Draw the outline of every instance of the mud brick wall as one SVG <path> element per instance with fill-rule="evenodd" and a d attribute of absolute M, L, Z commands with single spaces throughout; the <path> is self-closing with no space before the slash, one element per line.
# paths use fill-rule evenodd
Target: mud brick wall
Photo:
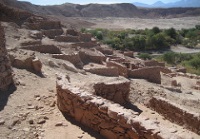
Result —
<path fill-rule="evenodd" d="M 193 113 L 186 109 L 182 108 L 182 107 L 163 98 L 157 97 L 153 97 L 149 102 L 149 106 L 156 111 L 161 114 L 167 119 L 180 125 L 183 126 L 188 129 L 200 135 L 200 114 L 198 113 Z"/>
<path fill-rule="evenodd" d="M 0 90 L 8 89 L 7 88 L 8 86 L 13 83 L 11 68 L 10 62 L 8 56 L 5 45 L 5 39 L 3 27 L 1 26 L 1 22 L 0 24 Z"/>
<path fill-rule="evenodd" d="M 95 95 L 100 96 L 104 98 L 115 102 L 116 103 L 118 103 L 122 105 L 127 104 L 125 103 L 129 101 L 128 100 L 130 89 L 130 81 L 128 80 L 123 80 L 119 81 L 115 81 L 111 82 L 111 81 L 104 83 L 105 82 L 95 84 L 94 87 L 95 92 L 94 93 Z"/>
<path fill-rule="evenodd" d="M 170 73 L 171 71 L 169 69 L 161 67 L 146 67 L 142 68 L 133 70 L 129 70 L 128 73 L 128 77 L 133 78 L 147 79 L 147 80 L 151 82 L 160 84 L 161 82 L 161 77 L 160 72 L 166 73 Z"/>
<path fill-rule="evenodd" d="M 120 105 L 110 101 L 98 96 L 92 95 L 91 93 L 85 92 L 75 87 L 69 83 L 65 76 L 59 76 L 57 79 L 57 103 L 58 107 L 63 114 L 71 117 L 82 124 L 96 131 L 108 139 L 162 139 L 166 138 L 166 135 L 174 138 L 178 138 L 177 136 L 170 132 L 167 128 L 163 127 L 161 128 L 156 125 L 153 121 L 145 120 L 146 118 L 138 115 L 138 113 L 133 111 L 129 109 L 126 109 Z"/>

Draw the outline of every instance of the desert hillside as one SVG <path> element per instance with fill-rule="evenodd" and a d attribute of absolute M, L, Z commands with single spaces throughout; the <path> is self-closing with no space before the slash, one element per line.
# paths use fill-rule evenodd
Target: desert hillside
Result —
<path fill-rule="evenodd" d="M 98 18 L 107 17 L 127 17 L 131 18 L 135 17 L 146 18 L 161 18 L 159 17 L 166 18 L 182 17 L 193 16 L 199 16 L 200 14 L 200 8 L 177 8 L 161 9 L 163 8 L 150 9 L 138 8 L 132 4 L 125 3 L 117 4 L 103 5 L 105 4 L 93 4 L 83 5 L 66 3 L 61 5 L 46 6 L 42 6 L 34 5 L 30 3 L 26 2 L 21 2 L 14 0 L 1 0 L 0 2 L 12 7 L 14 7 L 28 11 L 32 13 L 33 13 L 41 15 L 49 15 L 67 17 L 94 17 Z"/>

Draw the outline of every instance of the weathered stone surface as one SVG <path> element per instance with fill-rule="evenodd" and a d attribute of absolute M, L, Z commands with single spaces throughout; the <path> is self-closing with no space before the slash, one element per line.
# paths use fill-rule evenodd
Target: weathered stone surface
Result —
<path fill-rule="evenodd" d="M 92 34 L 88 33 L 79 33 L 80 41 L 86 42 L 90 42 L 92 37 Z"/>
<path fill-rule="evenodd" d="M 29 17 L 23 25 L 24 26 L 27 28 L 34 30 L 39 30 L 43 29 L 44 30 L 57 29 L 61 29 L 61 25 L 60 21 L 57 21 L 46 19 L 42 17 L 36 16 L 32 16 L 30 17 Z"/>
<path fill-rule="evenodd" d="M 9 60 L 7 52 L 5 45 L 5 41 L 4 30 L 2 26 L 1 25 L 1 21 L 0 24 L 0 90 L 4 90 L 8 88 L 9 85 L 13 83 L 13 78 L 12 78 L 13 76 L 11 70 L 10 60 Z"/>
<path fill-rule="evenodd" d="M 114 67 L 87 67 L 85 68 L 84 66 L 84 70 L 91 73 L 104 76 L 111 76 L 118 77 L 119 75 L 118 69 Z"/>
<path fill-rule="evenodd" d="M 95 95 L 100 96 L 106 99 L 113 101 L 122 105 L 123 105 L 128 102 L 128 98 L 130 89 L 130 81 L 124 78 L 125 79 L 118 80 L 118 79 L 114 81 L 100 82 L 95 84 L 94 87 L 95 92 L 94 93 Z"/>
<path fill-rule="evenodd" d="M 78 42 L 80 43 L 75 43 L 71 45 L 74 47 L 86 48 L 90 49 L 88 48 L 93 48 L 97 46 L 97 43 L 95 42 Z"/>
<path fill-rule="evenodd" d="M 107 55 L 112 55 L 113 54 L 113 50 L 110 48 L 105 48 L 100 46 L 100 47 L 95 48 L 104 54 Z"/>
<path fill-rule="evenodd" d="M 80 36 L 79 35 L 78 31 L 77 31 L 73 29 L 67 29 L 66 31 L 66 35 L 76 36 Z"/>
<path fill-rule="evenodd" d="M 158 66 L 165 67 L 165 63 L 156 61 L 157 60 L 148 60 L 144 61 L 144 66 Z"/>
<path fill-rule="evenodd" d="M 96 51 L 86 50 L 82 50 L 78 52 L 80 53 L 79 54 L 81 59 L 84 64 L 87 64 L 91 62 L 94 63 L 102 64 L 103 62 L 103 60 L 104 62 L 106 58 L 104 54 L 103 55 L 100 51 L 94 50 Z"/>
<path fill-rule="evenodd" d="M 32 64 L 34 71 L 39 72 L 40 73 L 42 68 L 42 64 L 40 60 L 37 58 L 36 58 L 32 60 Z"/>
<path fill-rule="evenodd" d="M 78 36 L 73 36 L 69 35 L 65 36 L 66 35 L 62 35 L 60 36 L 56 36 L 55 39 L 56 41 L 61 42 L 80 42 L 80 40 Z"/>
<path fill-rule="evenodd" d="M 32 32 L 31 30 L 29 36 L 34 39 L 42 39 L 43 35 L 44 34 L 40 31 L 34 30 Z"/>
<path fill-rule="evenodd" d="M 134 52 L 132 51 L 125 51 L 124 54 L 125 56 L 132 57 L 134 56 Z"/>
<path fill-rule="evenodd" d="M 188 110 L 184 108 L 183 108 L 177 104 L 170 102 L 170 101 L 160 97 L 153 97 L 149 102 L 149 106 L 156 111 L 161 114 L 167 119 L 180 125 L 183 126 L 188 129 L 200 135 L 200 114 L 198 113 L 194 113 L 190 111 L 192 110 Z"/>
<path fill-rule="evenodd" d="M 41 72 L 42 66 L 42 64 L 40 60 L 36 57 L 35 57 L 34 53 L 22 53 L 22 52 L 18 54 L 14 53 L 10 53 L 9 55 L 11 62 L 12 66 L 20 69 L 25 69 L 36 72 Z"/>
<path fill-rule="evenodd" d="M 58 59 L 62 59 L 70 62 L 76 66 L 78 68 L 82 69 L 83 68 L 83 64 L 80 58 L 79 53 L 74 53 L 70 54 L 56 54 L 52 55 L 52 57 Z"/>
<path fill-rule="evenodd" d="M 59 54 L 61 54 L 61 52 L 60 48 L 56 47 L 58 46 L 52 45 L 29 45 L 27 46 L 22 46 L 21 48 L 23 49 L 35 51 L 42 53 Z"/>
<path fill-rule="evenodd" d="M 86 126 L 96 131 L 105 137 L 109 139 L 124 139 L 128 138 L 133 139 L 142 139 L 147 137 L 154 139 L 164 139 L 172 137 L 179 138 L 179 137 L 170 132 L 167 128 L 163 126 L 162 128 L 158 127 L 153 121 L 146 121 L 144 117 L 136 115 L 132 110 L 126 109 L 118 104 L 113 103 L 113 102 L 91 94 L 88 92 L 82 91 L 78 88 L 74 87 L 71 83 L 69 83 L 67 78 L 62 75 L 57 78 L 56 89 L 57 87 L 57 103 L 58 107 L 65 115 L 73 118 L 77 121 Z"/>
<path fill-rule="evenodd" d="M 50 38 L 50 39 L 54 39 L 55 37 L 63 34 L 63 30 L 61 29 L 52 29 L 48 30 L 42 30 L 42 34 Z"/>
<path fill-rule="evenodd" d="M 107 61 L 106 63 L 107 67 L 114 67 L 118 68 L 119 75 L 122 76 L 127 77 L 128 75 L 128 71 L 127 67 L 122 64 L 112 61 Z"/>
<path fill-rule="evenodd" d="M 161 77 L 160 72 L 166 73 L 170 73 L 171 71 L 169 69 L 162 67 L 146 67 L 142 68 L 133 70 L 129 70 L 128 73 L 128 77 L 132 78 L 136 78 L 147 79 L 148 81 L 160 84 L 161 82 Z"/>

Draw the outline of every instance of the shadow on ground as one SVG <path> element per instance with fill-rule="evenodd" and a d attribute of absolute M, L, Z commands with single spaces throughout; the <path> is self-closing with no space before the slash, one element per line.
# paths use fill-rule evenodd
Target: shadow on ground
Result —
<path fill-rule="evenodd" d="M 75 125 L 79 127 L 85 132 L 86 132 L 92 136 L 93 137 L 97 139 L 107 139 L 101 135 L 97 132 L 93 130 L 92 129 L 87 127 L 76 121 L 74 121 L 76 120 L 67 115 L 63 113 L 62 113 L 66 120 L 70 122 L 70 123 Z"/>
<path fill-rule="evenodd" d="M 143 111 L 142 110 L 137 107 L 138 106 L 131 104 L 133 103 L 128 102 L 124 107 L 127 109 L 130 109 L 134 111 L 139 113 L 140 115 Z"/>
<path fill-rule="evenodd" d="M 13 85 L 11 85 L 7 91 L 0 90 L 0 111 L 2 111 L 6 105 L 8 101 L 8 99 L 10 95 L 11 94 L 15 93 L 13 92 L 16 91 L 16 87 Z"/>

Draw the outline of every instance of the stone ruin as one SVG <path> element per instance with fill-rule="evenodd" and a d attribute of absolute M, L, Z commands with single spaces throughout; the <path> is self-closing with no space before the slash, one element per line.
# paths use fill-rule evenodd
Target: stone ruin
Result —
<path fill-rule="evenodd" d="M 127 109 L 122 106 L 107 99 L 105 99 L 100 96 L 92 95 L 94 94 L 82 90 L 74 86 L 69 82 L 67 77 L 63 75 L 59 75 L 57 78 L 57 82 L 56 86 L 57 90 L 57 103 L 58 107 L 63 114 L 71 117 L 82 124 L 96 131 L 108 139 L 145 139 L 143 138 L 154 139 L 177 138 L 183 138 L 180 136 L 172 133 L 164 126 L 161 128 L 155 123 L 152 121 L 146 120 L 146 118 L 140 115 L 136 112 L 130 109 Z M 109 85 L 103 84 L 103 87 L 107 88 Z M 102 86 L 102 84 L 96 86 L 97 89 Z M 95 93 L 102 95 L 103 91 Z"/>
<path fill-rule="evenodd" d="M 11 66 L 7 52 L 5 45 L 5 41 L 4 30 L 0 22 L 0 90 L 4 90 L 8 88 L 10 84 L 11 85 L 13 82 L 13 77 L 12 73 Z"/>

